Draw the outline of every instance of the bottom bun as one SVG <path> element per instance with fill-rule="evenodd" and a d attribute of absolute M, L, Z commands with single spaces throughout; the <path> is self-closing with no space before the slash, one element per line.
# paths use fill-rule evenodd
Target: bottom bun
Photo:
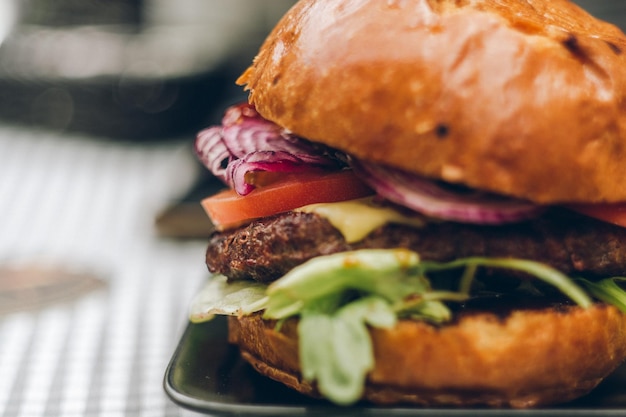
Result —
<path fill-rule="evenodd" d="M 402 320 L 392 329 L 374 329 L 370 331 L 374 347 L 375 368 L 369 373 L 363 399 L 376 404 L 392 404 L 409 403 L 427 406 L 480 406 L 526 408 L 566 402 L 585 395 L 620 365 L 626 356 L 626 316 L 615 307 L 599 304 L 587 309 L 571 306 L 516 310 L 505 315 L 483 312 L 462 312 L 452 324 L 437 326 L 415 320 Z M 302 379 L 299 366 L 296 318 L 289 320 L 277 330 L 275 321 L 263 320 L 260 314 L 229 318 L 229 341 L 239 346 L 243 357 L 260 373 L 307 395 L 319 397 L 315 384 Z"/>

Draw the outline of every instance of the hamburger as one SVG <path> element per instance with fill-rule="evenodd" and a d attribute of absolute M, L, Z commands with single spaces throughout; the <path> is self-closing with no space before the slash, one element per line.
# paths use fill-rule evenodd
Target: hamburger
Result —
<path fill-rule="evenodd" d="M 626 163 L 626 36 L 616 27 L 598 20 L 567 0 L 480 0 L 471 2 L 419 0 L 301 0 L 290 9 L 265 40 L 253 62 L 237 81 L 249 91 L 249 101 L 226 110 L 222 124 L 199 132 L 195 147 L 200 160 L 229 187 L 201 202 L 217 229 L 209 239 L 206 262 L 213 275 L 191 306 L 191 321 L 208 320 L 216 314 L 229 315 L 229 339 L 257 371 L 305 394 L 348 406 L 362 400 L 377 404 L 409 403 L 426 406 L 481 406 L 527 408 L 567 402 L 589 393 L 626 358 L 626 301 L 620 284 L 626 274 Z"/>

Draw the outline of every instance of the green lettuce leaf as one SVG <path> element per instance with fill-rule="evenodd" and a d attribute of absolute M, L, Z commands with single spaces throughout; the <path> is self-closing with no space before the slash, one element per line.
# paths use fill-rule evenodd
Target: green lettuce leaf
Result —
<path fill-rule="evenodd" d="M 366 375 L 374 367 L 374 355 L 367 325 L 390 328 L 394 326 L 396 321 L 395 313 L 386 301 L 377 297 L 368 297 L 348 304 L 331 314 L 308 311 L 302 313 L 298 327 L 300 360 L 303 376 L 306 380 L 316 380 L 320 391 L 326 398 L 338 404 L 350 404 L 362 396 Z"/>
<path fill-rule="evenodd" d="M 255 307 L 262 300 L 266 297 L 267 285 L 249 281 L 236 281 L 230 282 L 224 275 L 215 275 L 210 278 L 191 302 L 189 318 L 191 322 L 197 323 L 209 320 L 216 315 L 236 315 L 243 314 L 244 309 L 249 313 L 261 310 L 263 306 Z"/>
<path fill-rule="evenodd" d="M 409 316 L 437 322 L 442 322 L 450 319 L 450 310 L 442 301 L 447 299 L 464 300 L 468 295 L 444 291 L 433 291 L 420 266 L 419 256 L 415 253 L 402 249 L 388 250 L 363 250 L 341 253 L 315 258 L 296 268 L 268 287 L 266 299 L 262 301 L 265 318 L 283 319 L 296 315 L 301 316 L 298 329 L 301 365 L 304 379 L 316 382 L 321 393 L 336 404 L 350 404 L 361 397 L 367 375 L 374 365 L 374 356 L 367 326 L 380 327 L 393 327 L 398 316 Z"/>
<path fill-rule="evenodd" d="M 420 264 L 419 256 L 415 253 L 404 249 L 373 249 L 339 253 L 315 258 L 293 269 L 283 277 L 268 286 L 264 309 L 266 318 L 281 319 L 296 315 L 316 304 L 324 303 L 328 312 L 332 312 L 350 300 L 368 295 L 376 295 L 390 303 L 399 314 L 407 307 L 413 316 L 419 316 L 422 308 L 427 310 L 426 318 L 433 316 L 434 321 L 442 321 L 449 318 L 449 310 L 440 300 L 453 299 L 465 299 L 467 295 L 448 292 L 433 292 L 429 281 L 423 274 Z M 438 294 L 438 297 L 424 297 L 428 294 Z"/>
<path fill-rule="evenodd" d="M 447 302 L 460 302 L 468 299 L 477 270 L 481 267 L 510 269 L 527 273 L 555 287 L 582 307 L 589 307 L 592 302 L 590 296 L 570 278 L 548 266 L 537 262 L 516 259 L 470 258 L 442 263 L 421 261 L 418 254 L 405 249 L 373 249 L 339 253 L 315 258 L 295 268 L 280 279 L 269 285 L 246 281 L 229 281 L 223 276 L 214 276 L 191 305 L 191 320 L 197 322 L 210 319 L 215 314 L 238 315 L 262 311 L 265 318 L 283 320 L 293 316 L 300 316 L 298 331 L 301 364 L 304 379 L 316 382 L 321 393 L 338 404 L 351 404 L 361 397 L 367 375 L 374 365 L 374 357 L 368 327 L 386 328 L 394 326 L 397 319 L 406 317 L 438 323 L 449 321 L 452 317 Z M 612 279 L 596 283 L 581 282 L 594 297 L 619 305 L 626 311 L 626 295 Z M 444 288 L 433 289 L 427 277 L 430 273 L 459 269 L 459 278 Z"/>

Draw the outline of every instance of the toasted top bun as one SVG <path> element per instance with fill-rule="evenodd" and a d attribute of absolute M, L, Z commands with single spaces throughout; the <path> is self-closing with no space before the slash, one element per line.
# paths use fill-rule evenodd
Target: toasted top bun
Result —
<path fill-rule="evenodd" d="M 301 136 L 333 146 L 362 159 L 394 166 L 422 175 L 542 203 L 626 201 L 626 73 L 626 36 L 617 28 L 594 18 L 568 0 L 439 0 L 302 0 L 285 15 L 265 42 L 251 67 L 238 80 L 250 90 L 250 100 L 262 115 Z"/>
<path fill-rule="evenodd" d="M 378 404 L 412 403 L 430 406 L 452 405 L 461 406 L 484 406 L 524 408 L 567 402 L 586 394 L 621 364 L 626 356 L 626 316 L 612 306 L 596 305 L 588 309 L 576 307 L 515 310 L 506 318 L 487 312 L 477 312 L 461 316 L 455 324 L 438 327 L 420 321 L 402 320 L 392 329 L 375 329 L 371 331 L 376 366 L 368 376 L 363 398 Z M 278 330 L 275 322 L 263 320 L 260 314 L 229 319 L 229 340 L 238 345 L 244 358 L 263 374 L 308 395 L 319 395 L 314 384 L 302 379 L 299 364 L 296 320 L 289 320 Z"/>

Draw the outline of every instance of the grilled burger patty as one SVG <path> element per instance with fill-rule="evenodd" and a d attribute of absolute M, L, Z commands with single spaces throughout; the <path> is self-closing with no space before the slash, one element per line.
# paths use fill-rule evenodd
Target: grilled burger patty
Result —
<path fill-rule="evenodd" d="M 511 257 L 538 261 L 551 265 L 566 274 L 591 277 L 596 276 L 613 276 L 626 274 L 626 250 L 619 242 L 626 242 L 626 229 L 614 226 L 565 210 L 553 209 L 538 218 L 526 222 L 494 227 L 445 222 L 429 222 L 420 228 L 389 224 L 374 231 L 364 239 L 355 243 L 347 243 L 341 233 L 324 218 L 314 213 L 289 212 L 255 221 L 248 225 L 231 231 L 215 233 L 210 239 L 206 256 L 206 262 L 211 272 L 224 274 L 231 279 L 252 279 L 262 282 L 274 281 L 296 266 L 316 256 L 364 248 L 391 248 L 402 247 L 417 251 L 423 260 L 447 261 L 470 256 Z"/>

